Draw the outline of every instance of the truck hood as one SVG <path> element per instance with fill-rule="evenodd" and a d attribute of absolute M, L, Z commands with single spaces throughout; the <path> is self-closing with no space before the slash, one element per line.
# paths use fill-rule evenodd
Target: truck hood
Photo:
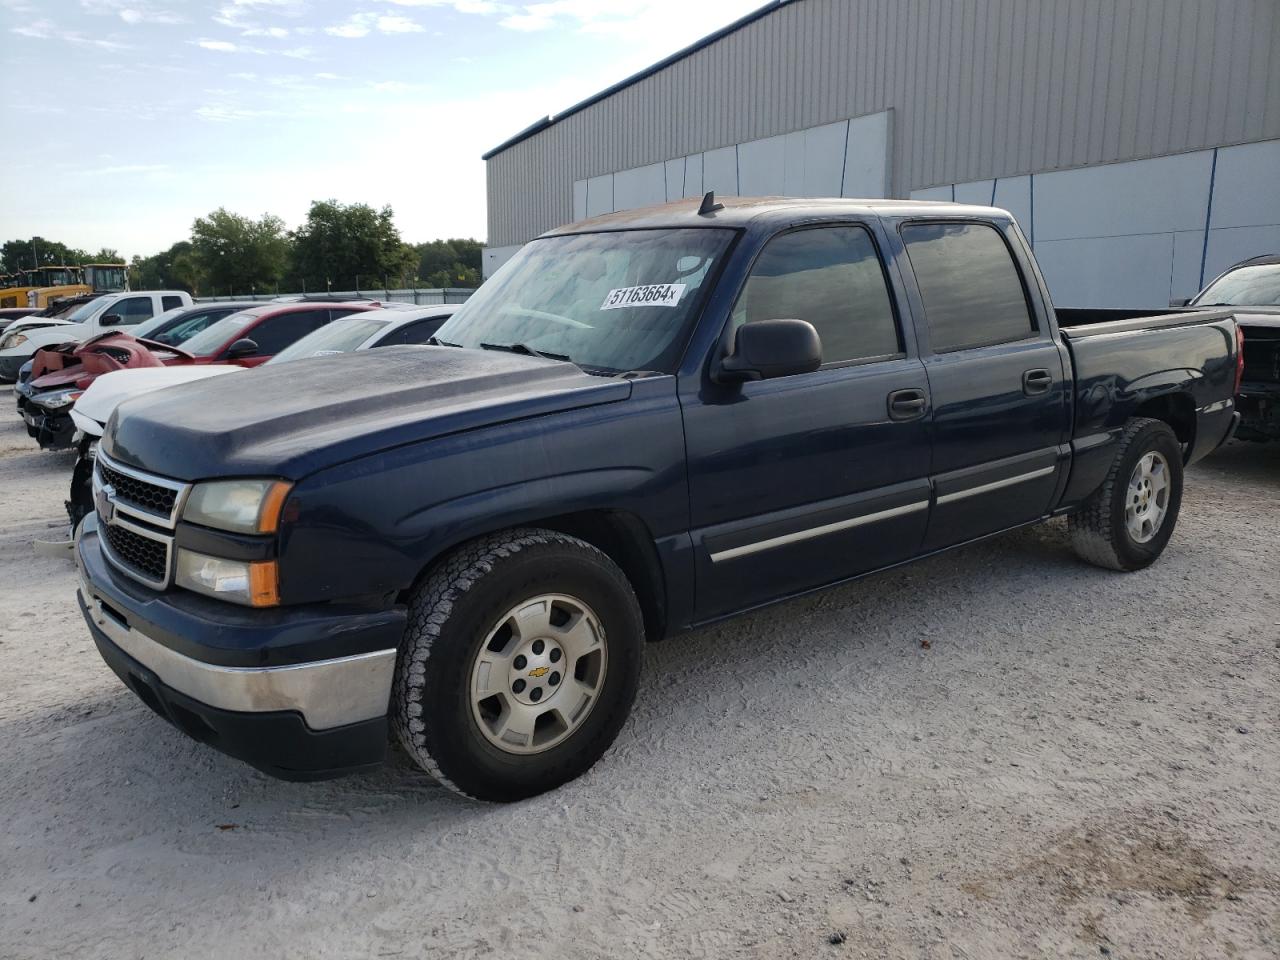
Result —
<path fill-rule="evenodd" d="M 116 407 L 124 400 L 168 387 L 244 370 L 244 368 L 232 365 L 189 365 L 183 366 L 117 370 L 103 374 L 94 380 L 75 404 L 74 411 L 100 424 L 105 424 Z"/>
<path fill-rule="evenodd" d="M 139 468 L 176 479 L 195 480 L 227 476 L 274 476 L 297 480 L 326 467 L 410 443 L 495 424 L 627 399 L 631 390 L 630 382 L 590 375 L 569 363 L 505 353 L 446 347 L 397 347 L 258 367 L 249 377 L 219 377 L 125 401 L 115 411 L 105 433 L 104 448 L 110 456 Z"/>

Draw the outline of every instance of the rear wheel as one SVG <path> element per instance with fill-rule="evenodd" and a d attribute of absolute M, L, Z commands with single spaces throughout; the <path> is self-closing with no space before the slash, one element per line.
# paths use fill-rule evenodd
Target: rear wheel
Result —
<path fill-rule="evenodd" d="M 595 763 L 617 736 L 633 702 L 639 679 L 643 633 L 640 609 L 626 576 L 605 554 L 583 541 L 550 530 L 522 529 L 484 538 L 458 549 L 434 570 L 413 597 L 405 643 L 398 660 L 393 697 L 394 726 L 406 751 L 422 768 L 453 790 L 481 800 L 512 801 L 544 792 L 577 777 Z"/>
<path fill-rule="evenodd" d="M 1182 447 L 1172 429 L 1162 421 L 1137 417 L 1127 423 L 1114 460 L 1103 484 L 1067 522 L 1076 554 L 1093 565 L 1130 572 L 1148 566 L 1162 553 L 1172 535 L 1180 508 L 1183 477 Z"/>

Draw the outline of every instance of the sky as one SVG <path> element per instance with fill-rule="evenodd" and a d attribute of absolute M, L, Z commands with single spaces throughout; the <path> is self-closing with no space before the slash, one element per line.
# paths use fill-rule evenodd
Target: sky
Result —
<path fill-rule="evenodd" d="M 547 114 L 554 114 L 763 5 L 766 0 L 319 0 L 0 0 L 0 101 L 7 141 L 0 159 L 0 240 L 37 235 L 91 251 L 107 246 L 127 257 L 152 254 L 188 237 L 192 220 L 220 206 L 251 217 L 273 212 L 295 228 L 315 198 L 392 206 L 404 240 L 411 242 L 458 236 L 485 238 L 485 171 L 481 155 Z"/>

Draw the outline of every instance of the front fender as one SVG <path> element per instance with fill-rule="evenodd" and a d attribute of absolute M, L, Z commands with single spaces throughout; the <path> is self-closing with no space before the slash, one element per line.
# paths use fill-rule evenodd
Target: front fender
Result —
<path fill-rule="evenodd" d="M 687 532 L 689 523 L 682 422 L 672 377 L 638 381 L 630 399 L 456 434 L 337 465 L 298 482 L 287 506 L 281 542 L 281 596 L 284 604 L 397 593 L 411 587 L 425 568 L 454 545 L 487 533 L 581 511 L 608 510 L 636 516 L 656 540 Z"/>

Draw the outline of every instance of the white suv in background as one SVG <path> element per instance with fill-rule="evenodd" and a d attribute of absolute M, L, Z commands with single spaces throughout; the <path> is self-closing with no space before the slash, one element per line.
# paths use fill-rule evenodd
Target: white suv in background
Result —
<path fill-rule="evenodd" d="M 125 333 L 131 327 L 155 315 L 174 308 L 192 305 L 191 295 L 181 290 L 163 290 L 106 294 L 82 305 L 64 317 L 59 319 L 30 317 L 14 322 L 0 334 L 0 381 L 16 381 L 20 369 L 39 349 L 71 341 L 81 341 L 101 333 L 119 330 Z"/>

